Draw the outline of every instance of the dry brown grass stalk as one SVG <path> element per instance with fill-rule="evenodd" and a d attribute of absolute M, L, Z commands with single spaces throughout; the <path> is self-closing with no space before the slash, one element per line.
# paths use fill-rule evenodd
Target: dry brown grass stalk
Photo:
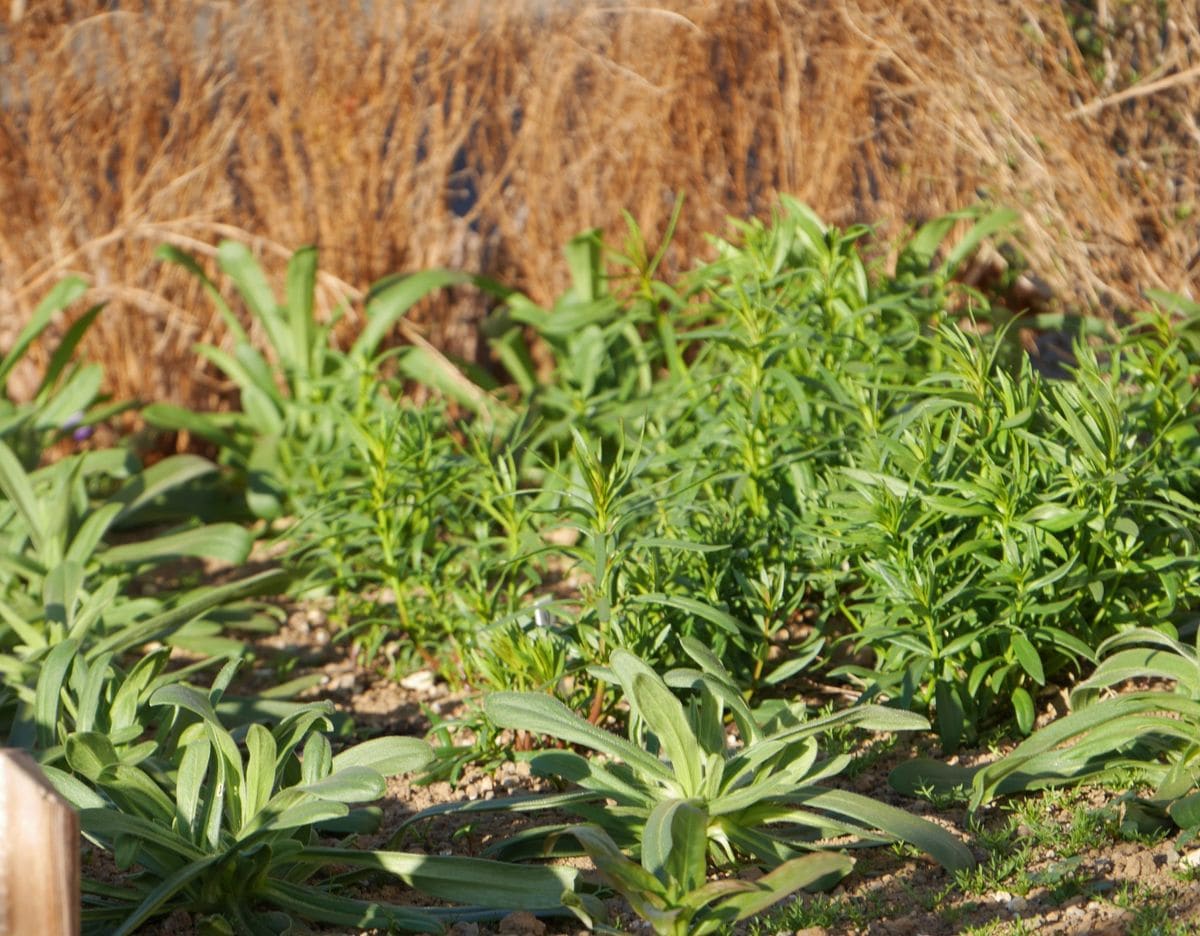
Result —
<path fill-rule="evenodd" d="M 725 215 L 766 214 L 780 191 L 795 194 L 836 224 L 879 220 L 884 233 L 986 196 L 1023 212 L 1022 251 L 1063 300 L 1092 307 L 1132 304 L 1143 287 L 1197 291 L 1196 179 L 1200 177 L 1197 83 L 1180 81 L 1090 112 L 1077 112 L 1118 91 L 1077 50 L 1062 5 L 1048 1 L 943 4 L 933 0 L 694 0 L 690 2 L 552 2 L 548 0 L 334 3 L 323 0 L 34 0 L 10 6 L 0 45 L 0 348 L 53 281 L 68 272 L 84 273 L 110 303 L 88 346 L 107 365 L 114 392 L 212 406 L 224 390 L 195 365 L 193 342 L 222 339 L 209 306 L 189 278 L 150 259 L 164 240 L 206 254 L 225 235 L 247 239 L 276 273 L 292 248 L 311 241 L 321 247 L 323 312 L 388 272 L 448 265 L 492 274 L 548 303 L 565 284 L 559 247 L 574 232 L 596 225 L 617 236 L 625 207 L 649 230 L 662 229 L 676 192 L 687 194 L 684 226 L 668 262 L 679 268 L 705 252 L 701 232 L 721 230 Z M 1195 0 L 1168 0 L 1162 20 L 1150 1 L 1106 12 L 1116 36 L 1105 49 L 1109 59 L 1180 75 L 1200 63 Z M 480 359 L 480 298 L 462 293 L 423 305 L 407 335 L 469 359 Z"/>

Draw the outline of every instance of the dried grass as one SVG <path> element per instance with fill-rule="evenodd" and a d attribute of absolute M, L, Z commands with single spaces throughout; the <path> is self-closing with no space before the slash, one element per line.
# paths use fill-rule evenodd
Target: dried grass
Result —
<path fill-rule="evenodd" d="M 742 0 L 665 3 L 453 0 L 332 4 L 324 0 L 73 0 L 29 0 L 0 32 L 0 348 L 51 283 L 69 271 L 85 274 L 110 305 L 90 339 L 89 352 L 106 362 L 115 393 L 210 406 L 224 390 L 197 366 L 190 345 L 220 338 L 211 309 L 192 281 L 150 259 L 163 240 L 204 251 L 224 235 L 246 238 L 277 271 L 291 248 L 311 241 L 321 247 L 323 310 L 385 273 L 446 264 L 492 274 L 547 302 L 565 285 L 559 247 L 573 233 L 594 225 L 619 235 L 623 207 L 649 229 L 661 229 L 677 191 L 687 194 L 684 230 L 668 262 L 684 266 L 706 249 L 699 232 L 721 229 L 725 215 L 764 214 L 780 192 L 794 193 L 834 223 L 881 220 L 884 233 L 986 196 L 1022 210 L 1024 255 L 1064 301 L 1094 308 L 1132 304 L 1145 286 L 1197 291 L 1197 230 L 1185 217 L 1196 201 L 1199 83 L 1182 79 L 1089 111 L 1088 105 L 1115 93 L 1111 82 L 1093 81 L 1057 2 L 939 4 L 936 0 Z M 1166 19 L 1131 25 L 1110 47 L 1155 81 L 1200 64 L 1199 8 L 1168 0 Z M 423 306 L 416 322 L 435 346 L 478 360 L 480 298 L 461 293 Z"/>

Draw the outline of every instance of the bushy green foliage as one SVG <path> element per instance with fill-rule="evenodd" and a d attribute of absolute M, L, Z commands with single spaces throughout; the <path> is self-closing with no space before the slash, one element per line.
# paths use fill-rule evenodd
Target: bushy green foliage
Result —
<path fill-rule="evenodd" d="M 1074 687 L 1069 698 L 1073 711 L 1039 730 L 1002 759 L 973 771 L 919 759 L 897 770 L 892 783 L 903 790 L 944 789 L 952 785 L 969 790 L 973 810 L 1001 795 L 1064 785 L 1124 781 L 1131 777 L 1151 790 L 1145 797 L 1132 790 L 1123 797 L 1126 821 L 1139 833 L 1178 827 L 1189 840 L 1200 834 L 1200 786 L 1197 782 L 1200 753 L 1200 645 L 1190 646 L 1157 630 L 1134 627 L 1100 644 L 1101 662 L 1092 675 Z M 1164 687 L 1107 694 L 1129 680 L 1162 681 Z"/>
<path fill-rule="evenodd" d="M 503 301 L 486 328 L 515 394 L 506 404 L 492 381 L 456 398 L 479 413 L 472 426 L 453 426 L 442 408 L 404 404 L 400 376 L 449 387 L 417 353 L 389 380 L 369 353 L 412 300 L 445 279 L 390 281 L 375 290 L 366 352 L 338 355 L 317 327 L 296 328 L 311 318 L 312 257 L 294 257 L 287 306 L 277 306 L 248 255 L 226 244 L 220 259 L 270 333 L 289 391 L 283 395 L 263 359 L 241 371 L 244 397 L 276 400 L 270 427 L 246 404 L 251 436 L 294 459 L 265 471 L 300 515 L 294 557 L 306 583 L 342 594 L 348 629 L 367 659 L 386 650 L 399 668 L 432 663 L 446 676 L 501 689 L 542 683 L 559 670 L 597 716 L 613 698 L 586 670 L 619 646 L 658 665 L 677 663 L 677 637 L 694 636 L 722 657 L 745 689 L 781 684 L 815 668 L 859 686 L 866 695 L 929 714 L 949 747 L 975 739 L 983 726 L 1009 717 L 1027 733 L 1042 686 L 1093 661 L 1099 642 L 1136 622 L 1170 628 L 1197 601 L 1194 347 L 1187 326 L 1158 315 L 1118 330 L 1080 330 L 1066 378 L 1046 377 L 984 297 L 954 287 L 953 276 L 979 243 L 1012 222 L 1012 212 L 969 210 L 934 220 L 899 247 L 895 274 L 884 275 L 861 259 L 867 227 L 839 232 L 787 199 L 770 222 L 737 223 L 734 240 L 714 240 L 716 259 L 670 284 L 656 278 L 674 226 L 653 253 L 633 224 L 621 251 L 608 251 L 593 231 L 574 240 L 566 250 L 573 285 L 551 309 L 484 282 Z M 530 615 L 551 582 L 570 581 L 570 600 L 556 602 L 557 664 L 500 670 L 481 661 L 481 649 Z M 550 367 L 535 367 L 531 333 L 549 351 Z M 839 644 L 856 653 L 850 665 L 829 665 Z M 942 243 L 956 223 L 967 232 L 950 250 Z"/>
<path fill-rule="evenodd" d="M 152 424 L 191 431 L 219 447 L 218 463 L 177 455 L 148 468 L 125 449 L 76 452 L 40 468 L 44 446 L 114 410 L 98 406 L 99 371 L 69 363 L 97 308 L 70 326 L 32 403 L 0 402 L 0 732 L 35 754 L 83 812 L 85 831 L 129 873 L 119 885 L 92 886 L 91 924 L 123 933 L 176 906 L 205 914 L 214 932 L 275 932 L 290 924 L 278 913 L 340 925 L 438 929 L 447 913 L 356 902 L 338 892 L 358 872 L 391 873 L 440 899 L 469 886 L 487 910 L 571 911 L 599 926 L 601 907 L 571 872 L 329 847 L 315 838 L 369 829 L 384 776 L 413 766 L 453 774 L 509 729 L 552 736 L 603 757 L 556 749 L 532 755 L 535 772 L 579 787 L 522 804 L 570 811 L 575 820 L 510 839 L 495 852 L 516 860 L 554 851 L 590 854 L 602 877 L 661 933 L 717 931 L 800 888 L 833 881 L 851 867 L 826 841 L 912 842 L 953 870 L 971 864 L 960 842 L 898 809 L 825 785 L 849 760 L 827 750 L 850 730 L 937 730 L 946 749 L 975 741 L 998 724 L 1030 734 L 1042 691 L 1096 668 L 1072 693 L 1073 713 L 1034 733 L 1005 759 L 971 772 L 917 759 L 892 775 L 906 792 L 969 789 L 975 807 L 1009 791 L 1137 773 L 1153 792 L 1123 799 L 1128 823 L 1198 830 L 1195 610 L 1200 602 L 1200 437 L 1195 375 L 1200 358 L 1200 306 L 1182 297 L 1150 293 L 1161 309 L 1119 325 L 1074 326 L 1068 361 L 1051 369 L 1024 347 L 1019 321 L 953 279 L 978 244 L 1012 224 L 1012 212 L 972 209 L 930 221 L 897 248 L 894 273 L 863 259 L 879 252 L 866 226 L 840 232 L 786 198 L 770 221 L 735 222 L 730 239 L 713 239 L 714 259 L 669 283 L 659 279 L 679 210 L 655 250 L 632 222 L 619 250 L 589 231 L 567 245 L 572 287 L 548 309 L 498 284 L 441 270 L 380 281 L 365 296 L 366 328 L 345 352 L 315 315 L 316 251 L 292 256 L 282 303 L 245 246 L 221 244 L 216 259 L 269 346 L 264 351 L 195 260 L 170 248 L 162 256 L 194 273 L 224 319 L 234 349 L 196 349 L 238 387 L 240 410 L 204 415 L 156 403 L 144 412 Z M 249 596 L 286 587 L 299 597 L 332 596 L 340 634 L 366 663 L 386 658 L 397 676 L 420 666 L 491 695 L 466 717 L 479 747 L 431 752 L 420 742 L 380 738 L 333 756 L 328 708 L 287 702 L 296 682 L 247 700 L 227 696 L 233 662 L 202 692 L 189 680 L 244 648 L 227 627 L 263 625 Z M 429 290 L 469 282 L 499 302 L 487 324 L 496 373 L 452 365 L 424 343 L 379 353 L 391 328 Z M 162 570 L 181 558 L 244 563 L 257 532 L 287 540 L 286 570 L 187 588 Z M 801 680 L 842 681 L 862 693 L 856 705 L 818 717 L 787 701 Z M 0 383 L 83 285 L 72 279 L 51 292 L 0 366 Z M 213 494 L 234 485 L 256 526 L 211 522 Z M 1169 680 L 1174 688 L 1101 696 L 1134 677 Z M 755 885 L 719 876 L 742 860 L 769 869 Z M 189 666 L 168 665 L 171 647 L 205 656 Z M 165 590 L 138 594 L 146 573 L 165 575 Z M 317 873 L 329 861 L 353 870 L 333 879 Z M 625 720 L 626 739 L 597 726 Z"/>
<path fill-rule="evenodd" d="M 196 456 L 171 456 L 148 468 L 125 448 L 68 453 L 40 468 L 46 446 L 124 407 L 97 407 L 101 373 L 98 365 L 72 366 L 73 352 L 101 309 L 97 305 L 70 325 L 52 355 L 32 402 L 15 404 L 5 395 L 0 422 L 0 630 L 0 735 L 8 745 L 33 749 L 49 764 L 59 757 L 70 734 L 100 730 L 116 744 L 137 746 L 141 729 L 133 718 L 139 694 L 160 671 L 166 648 L 123 668 L 119 658 L 155 641 L 210 654 L 225 654 L 242 645 L 224 636 L 218 614 L 250 626 L 256 609 L 237 603 L 261 589 L 283 588 L 283 576 L 273 570 L 222 585 L 155 595 L 133 593 L 136 579 L 179 560 L 202 558 L 237 564 L 247 559 L 254 538 L 250 532 L 232 523 L 204 524 L 186 510 L 182 515 L 165 502 L 172 494 L 190 494 L 196 481 L 216 471 L 216 465 Z M 35 311 L 0 364 L 2 382 L 59 313 L 82 295 L 87 285 L 73 277 L 57 285 Z M 130 532 L 149 518 L 160 524 L 153 538 L 130 539 Z"/>
<path fill-rule="evenodd" d="M 1196 434 L 1191 390 L 1179 382 L 1185 371 L 1167 333 L 1134 335 L 1102 352 L 1078 341 L 1071 380 L 1041 379 L 1025 357 L 1015 372 L 1000 365 L 1000 344 L 945 326 L 927 341 L 943 368 L 928 375 L 848 466 L 831 476 L 830 510 L 820 517 L 822 535 L 830 536 L 832 562 L 850 564 L 854 588 L 842 606 L 856 628 L 855 645 L 874 652 L 876 673 L 856 666 L 842 670 L 904 703 L 936 706 L 941 736 L 954 746 L 1009 700 L 1019 728 L 1028 733 L 1034 718 L 1033 694 L 1066 666 L 1094 659 L 1094 648 L 1112 632 L 1140 623 L 1167 625 L 1200 595 L 1195 530 L 1200 508 L 1190 497 L 1198 478 L 1189 442 Z"/>

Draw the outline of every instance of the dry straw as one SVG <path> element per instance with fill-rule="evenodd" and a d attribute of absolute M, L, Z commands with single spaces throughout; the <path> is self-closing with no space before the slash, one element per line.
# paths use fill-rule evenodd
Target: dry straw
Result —
<path fill-rule="evenodd" d="M 111 305 L 92 336 L 89 351 L 106 361 L 115 393 L 212 406 L 226 390 L 195 365 L 191 344 L 221 338 L 208 304 L 187 277 L 150 259 L 164 240 L 204 253 L 225 235 L 248 239 L 276 271 L 291 248 L 312 241 L 321 247 L 323 311 L 383 274 L 445 264 L 490 273 L 547 302 L 565 283 L 558 249 L 570 235 L 593 224 L 618 234 L 622 207 L 650 229 L 661 228 L 677 192 L 687 193 L 684 233 L 668 261 L 678 267 L 706 250 L 700 231 L 721 229 L 725 215 L 768 212 L 778 192 L 794 193 L 835 223 L 882 220 L 885 232 L 986 196 L 1022 210 L 1024 255 L 1064 301 L 1107 308 L 1135 302 L 1140 288 L 1197 289 L 1197 225 L 1186 216 L 1196 199 L 1199 83 L 1180 79 L 1200 62 L 1197 9 L 1180 0 L 1134 4 L 1144 14 L 1104 48 L 1113 67 L 1105 79 L 1079 54 L 1060 3 L 951 3 L 928 0 L 737 0 L 663 4 L 464 0 L 444 2 L 289 0 L 45 0 L 11 5 L 0 49 L 0 348 L 58 276 L 79 271 Z M 423 306 L 415 322 L 430 341 L 451 353 L 479 360 L 480 297 L 458 294 Z M 1148 92 L 1112 99 L 1113 73 L 1123 61 L 1158 83 Z"/>

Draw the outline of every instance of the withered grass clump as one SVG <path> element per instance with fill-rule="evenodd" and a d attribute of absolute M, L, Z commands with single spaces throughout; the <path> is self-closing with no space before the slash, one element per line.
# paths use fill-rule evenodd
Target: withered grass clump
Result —
<path fill-rule="evenodd" d="M 277 265 L 302 242 L 320 245 L 325 309 L 389 272 L 446 264 L 491 274 L 546 302 L 566 284 L 559 246 L 590 225 L 619 234 L 623 207 L 652 232 L 663 225 L 676 193 L 686 193 L 685 225 L 668 261 L 678 267 L 706 250 L 698 232 L 719 229 L 724 215 L 766 214 L 779 192 L 793 193 L 834 223 L 885 219 L 885 231 L 986 197 L 1021 209 L 1024 257 L 1067 303 L 1127 305 L 1147 286 L 1193 291 L 1197 286 L 1196 179 L 1200 177 L 1200 81 L 1183 81 L 1106 106 L 1120 61 L 1100 80 L 1071 37 L 1072 24 L 1059 3 L 945 5 L 931 0 L 760 0 L 659 3 L 454 0 L 450 3 L 176 0 L 12 2 L 0 39 L 0 348 L 53 282 L 69 271 L 85 274 L 111 306 L 90 336 L 90 352 L 107 364 L 114 393 L 209 406 L 225 390 L 195 366 L 191 345 L 220 338 L 210 305 L 187 278 L 151 258 L 164 240 L 203 253 L 223 237 L 241 237 Z M 1168 0 L 1122 42 L 1109 42 L 1104 55 L 1128 53 L 1142 76 L 1166 78 L 1200 62 L 1195 10 L 1182 0 Z M 480 298 L 461 294 L 426 304 L 417 320 L 434 344 L 469 359 L 479 359 Z"/>

